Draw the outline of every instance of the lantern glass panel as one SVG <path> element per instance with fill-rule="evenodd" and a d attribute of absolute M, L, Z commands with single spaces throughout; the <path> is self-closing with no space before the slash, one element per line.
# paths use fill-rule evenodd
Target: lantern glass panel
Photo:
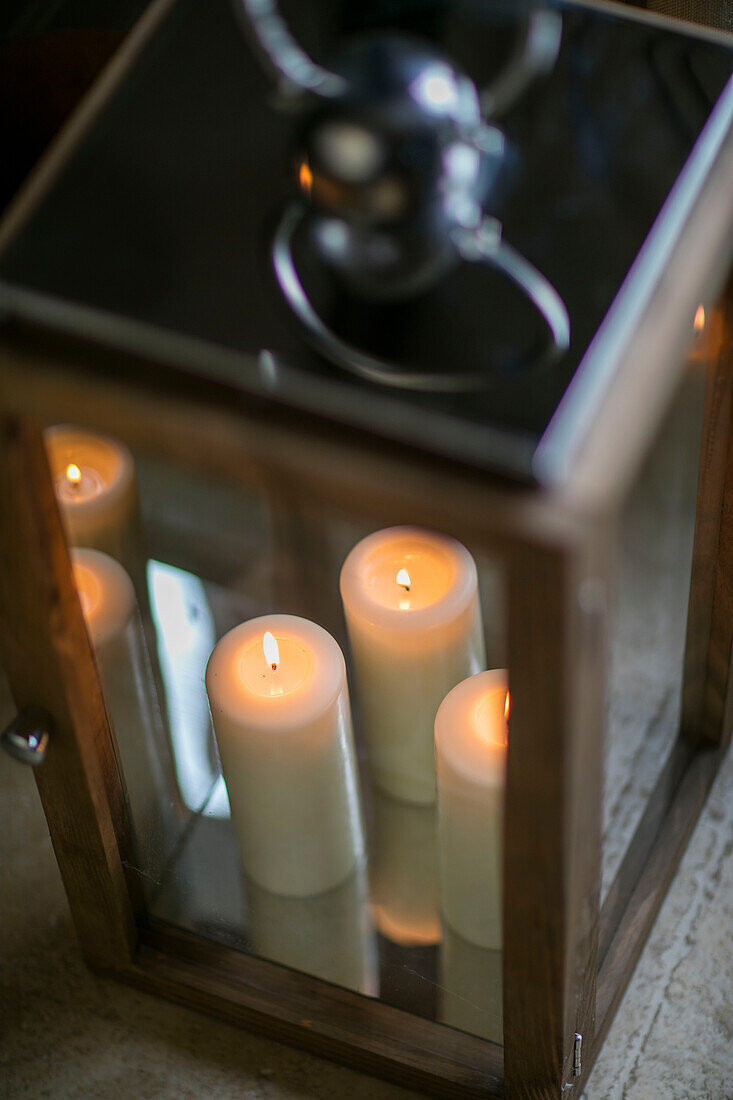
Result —
<path fill-rule="evenodd" d="M 703 362 L 695 362 L 695 347 L 691 363 L 621 513 L 616 534 L 616 553 L 611 582 L 607 729 L 603 805 L 602 902 L 608 892 L 681 729 L 687 631 L 706 378 Z"/>
<path fill-rule="evenodd" d="M 502 941 L 479 944 L 470 927 L 454 928 L 444 916 L 438 875 L 437 806 L 409 787 L 405 798 L 375 776 L 374 708 L 366 694 L 380 685 L 359 675 L 358 656 L 348 631 L 338 583 L 343 564 L 355 545 L 391 524 L 311 503 L 306 485 L 216 483 L 149 456 L 134 455 L 138 502 L 134 525 L 139 553 L 132 574 L 138 606 L 134 629 L 137 663 L 131 668 L 126 651 L 98 654 L 136 845 L 136 867 L 150 917 L 497 1042 L 502 1042 Z M 288 826 L 291 800 L 303 799 L 317 847 L 329 848 L 334 834 L 348 827 L 343 816 L 324 823 L 319 800 L 329 798 L 308 757 L 299 760 L 297 743 L 275 762 L 296 782 L 285 796 L 276 779 L 271 790 L 258 790 L 222 767 L 205 684 L 206 665 L 216 644 L 237 625 L 276 614 L 297 615 L 325 629 L 345 656 L 355 747 L 358 830 L 364 844 L 334 881 L 302 879 L 300 866 L 280 872 L 276 889 L 267 884 L 270 836 L 259 836 L 253 855 L 240 808 L 233 826 L 230 799 L 232 785 L 243 784 L 269 821 L 271 833 Z M 446 689 L 470 673 L 505 666 L 503 566 L 477 546 L 469 546 L 478 581 L 477 621 L 482 644 Z M 432 686 L 428 678 L 411 685 L 409 661 L 405 667 L 404 699 L 394 703 L 405 721 Z M 481 835 L 473 853 L 478 876 L 491 858 L 492 837 Z M 500 874 L 502 809 L 498 803 L 493 858 Z M 458 537 L 461 532 L 431 531 L 428 538 Z M 281 858 L 283 845 L 273 842 L 271 859 Z M 501 886 L 497 878 L 496 911 L 501 912 Z M 432 768 L 432 717 L 427 728 Z M 417 558 L 413 594 L 421 580 Z M 428 674 L 442 675 L 439 662 Z"/>

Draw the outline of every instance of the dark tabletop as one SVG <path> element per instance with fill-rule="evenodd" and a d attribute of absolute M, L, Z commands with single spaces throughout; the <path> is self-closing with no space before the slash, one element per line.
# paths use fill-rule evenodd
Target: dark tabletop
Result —
<path fill-rule="evenodd" d="M 471 395 L 417 394 L 388 389 L 350 377 L 311 351 L 278 291 L 269 261 L 272 232 L 290 194 L 289 168 L 297 119 L 277 106 L 272 88 L 226 0 L 178 0 L 31 218 L 0 258 L 2 282 L 192 337 L 240 353 L 198 364 L 247 392 L 264 386 L 255 357 L 265 347 L 289 368 L 275 384 L 275 397 L 442 451 L 455 450 L 480 465 L 497 465 L 526 476 L 536 446 L 686 160 L 732 69 L 730 49 L 657 26 L 575 8 L 563 11 L 563 40 L 555 70 L 532 87 L 500 121 L 510 152 L 487 210 L 502 220 L 505 238 L 549 278 L 567 304 L 572 330 L 570 352 L 549 368 L 495 366 L 530 352 L 539 331 L 536 313 L 506 280 L 480 265 L 462 264 L 428 292 L 389 306 L 367 303 L 331 287 L 318 303 L 328 323 L 364 349 L 403 364 L 449 370 L 455 362 L 479 362 L 492 349 L 484 384 Z M 504 6 L 488 3 L 316 3 L 282 4 L 296 34 L 313 57 L 326 63 L 337 42 L 359 30 L 396 27 L 440 44 L 481 86 L 498 70 L 518 31 Z"/>

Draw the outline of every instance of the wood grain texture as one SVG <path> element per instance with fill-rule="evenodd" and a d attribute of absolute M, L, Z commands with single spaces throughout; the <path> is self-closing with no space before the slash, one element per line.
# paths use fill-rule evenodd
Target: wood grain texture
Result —
<path fill-rule="evenodd" d="M 693 744 L 700 735 L 705 696 L 716 581 L 716 565 L 720 540 L 723 499 L 727 461 L 733 379 L 727 365 L 718 360 L 707 372 L 694 542 L 687 625 L 681 719 L 683 733 Z"/>
<path fill-rule="evenodd" d="M 141 947 L 132 966 L 121 975 L 126 981 L 181 1003 L 354 1067 L 444 1097 L 488 1098 L 502 1096 L 502 1051 L 499 1046 L 266 961 L 240 953 L 155 922 L 150 929 L 141 931 Z"/>
<path fill-rule="evenodd" d="M 716 744 L 722 736 L 722 719 L 733 627 L 733 583 L 730 578 L 733 565 L 733 471 L 731 451 L 731 410 L 733 397 L 733 279 L 720 305 L 718 347 L 713 348 L 707 371 L 692 570 L 687 629 L 682 706 L 682 733 L 693 745 L 700 739 L 709 744 Z"/>
<path fill-rule="evenodd" d="M 128 964 L 136 945 L 135 916 L 122 863 L 130 850 L 125 807 L 101 690 L 74 583 L 40 430 L 15 419 L 0 420 L 0 512 L 4 523 L 0 547 L 0 641 L 3 663 L 18 710 L 33 704 L 51 714 L 54 726 L 46 760 L 34 771 L 81 947 L 90 964 L 111 970 Z"/>
<path fill-rule="evenodd" d="M 5 325 L 0 340 L 0 406 L 15 414 L 33 415 L 45 423 L 71 422 L 113 434 L 135 450 L 172 462 L 195 475 L 279 497 L 298 493 L 311 512 L 320 507 L 352 512 L 356 501 L 360 517 L 384 524 L 412 523 L 460 532 L 468 540 L 484 540 L 491 553 L 528 538 L 562 546 L 584 518 L 566 511 L 553 494 L 510 484 L 445 459 L 370 437 L 357 431 L 242 392 L 211 379 L 197 379 L 183 366 L 126 354 L 83 340 L 23 326 Z"/>
<path fill-rule="evenodd" d="M 602 670 L 603 602 L 589 599 L 585 617 L 578 604 L 579 585 L 592 558 L 587 546 L 562 555 L 528 545 L 514 553 L 509 590 L 509 659 L 512 705 L 507 772 L 504 867 L 504 1016 L 505 1092 L 511 1100 L 548 1100 L 559 1095 L 571 1076 L 574 1032 L 593 1035 L 598 926 L 602 731 L 601 696 L 595 676 L 584 682 L 577 674 L 579 665 Z M 600 579 L 592 578 L 596 593 Z"/>
<path fill-rule="evenodd" d="M 725 342 L 719 368 L 728 385 L 722 405 L 727 411 L 727 435 L 725 451 L 725 479 L 722 491 L 721 512 L 714 568 L 714 586 L 711 611 L 706 676 L 699 736 L 708 745 L 727 744 L 731 737 L 731 720 L 725 716 L 726 699 L 730 688 L 731 648 L 733 641 L 733 432 L 731 428 L 731 391 L 733 387 L 733 278 L 725 301 Z"/>

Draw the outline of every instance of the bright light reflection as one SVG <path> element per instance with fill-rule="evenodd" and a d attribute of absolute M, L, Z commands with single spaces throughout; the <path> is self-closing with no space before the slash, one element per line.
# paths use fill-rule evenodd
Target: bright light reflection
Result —
<path fill-rule="evenodd" d="M 693 326 L 694 332 L 699 333 L 705 328 L 706 318 L 704 306 L 701 303 L 697 308 L 694 319 Z"/>
<path fill-rule="evenodd" d="M 228 818 L 230 814 L 226 788 L 219 774 L 204 681 L 207 662 L 217 640 L 215 626 L 203 583 L 194 574 L 151 559 L 146 567 L 152 615 L 156 632 L 158 655 L 165 691 L 176 777 L 181 796 L 187 808 L 198 813 L 204 804 L 203 815 L 218 818 Z"/>
<path fill-rule="evenodd" d="M 312 172 L 307 162 L 303 161 L 300 166 L 299 173 L 299 182 L 302 189 L 308 194 L 310 194 L 312 186 L 313 180 Z"/>
<path fill-rule="evenodd" d="M 438 63 L 431 66 L 418 76 L 409 86 L 409 92 L 416 101 L 427 110 L 433 113 L 443 114 L 457 102 L 457 90 L 454 75 L 449 65 Z"/>
<path fill-rule="evenodd" d="M 276 640 L 272 634 L 268 631 L 263 635 L 263 649 L 266 662 L 275 672 L 280 662 L 279 648 Z"/>

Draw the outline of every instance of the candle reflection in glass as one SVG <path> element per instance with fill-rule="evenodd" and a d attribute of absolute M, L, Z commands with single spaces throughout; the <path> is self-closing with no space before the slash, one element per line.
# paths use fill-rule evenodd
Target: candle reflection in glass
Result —
<path fill-rule="evenodd" d="M 373 837 L 369 864 L 372 918 L 379 932 L 395 943 L 409 947 L 436 944 L 441 937 L 438 897 L 436 830 L 436 812 L 434 806 L 422 806 L 401 802 L 375 789 L 372 800 Z"/>
<path fill-rule="evenodd" d="M 692 324 L 693 338 L 689 352 L 688 359 L 690 363 L 705 365 L 716 359 L 720 354 L 725 342 L 725 319 L 723 311 L 719 308 L 705 307 L 701 302 L 696 309 Z"/>
<path fill-rule="evenodd" d="M 316 896 L 288 897 L 265 890 L 250 879 L 246 880 L 250 947 L 255 954 L 338 985 L 372 996 L 377 994 L 376 944 L 369 924 L 366 900 L 366 877 L 363 866 L 358 868 L 340 886 Z"/>
<path fill-rule="evenodd" d="M 75 548 L 70 551 L 73 574 L 88 633 L 95 653 L 124 777 L 141 867 L 147 874 L 159 867 L 179 828 L 177 808 L 171 799 L 169 778 L 171 767 L 166 740 L 155 695 L 150 663 L 132 581 L 121 565 L 111 557 L 96 550 Z"/>
<path fill-rule="evenodd" d="M 137 492 L 133 458 L 127 447 L 118 440 L 90 430 L 68 425 L 56 425 L 45 430 L 44 439 L 59 508 L 70 545 L 96 549 L 108 554 L 124 566 L 139 589 L 139 572 L 141 568 L 137 510 Z"/>

